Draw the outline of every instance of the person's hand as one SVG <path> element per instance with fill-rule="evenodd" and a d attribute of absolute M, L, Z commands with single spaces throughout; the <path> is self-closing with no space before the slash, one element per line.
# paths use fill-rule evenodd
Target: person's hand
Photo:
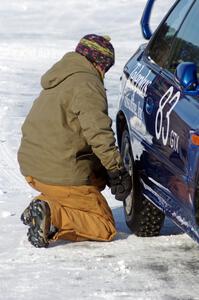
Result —
<path fill-rule="evenodd" d="M 115 197 L 115 198 L 120 201 L 124 201 L 130 193 L 132 188 L 132 181 L 130 176 L 126 170 L 125 168 L 124 168 L 113 171 L 108 171 L 109 183 L 109 185 L 111 189 L 111 193 L 116 196 Z"/>

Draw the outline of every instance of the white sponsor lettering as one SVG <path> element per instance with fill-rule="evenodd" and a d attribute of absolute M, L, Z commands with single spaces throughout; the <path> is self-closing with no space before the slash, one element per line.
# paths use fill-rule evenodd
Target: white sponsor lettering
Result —
<path fill-rule="evenodd" d="M 138 103 L 134 102 L 134 98 L 132 96 L 130 100 L 128 97 L 125 97 L 125 98 L 124 102 L 126 107 L 136 116 L 140 119 L 142 120 L 143 118 L 143 109 L 142 109 L 140 101 L 136 102 Z"/>
<path fill-rule="evenodd" d="M 146 75 L 142 75 L 142 74 L 144 70 L 144 66 L 139 64 L 138 64 L 132 72 L 131 71 L 130 78 L 131 82 L 132 80 L 132 85 L 131 87 L 133 91 L 133 99 L 136 93 L 137 94 L 141 97 L 143 98 L 147 96 L 147 90 L 148 86 L 152 83 L 148 78 L 151 73 L 151 70 L 148 71 Z"/>
<path fill-rule="evenodd" d="M 130 89 L 130 94 L 129 92 L 127 97 L 127 94 L 124 100 L 124 105 L 134 114 L 141 120 L 143 119 L 143 111 L 142 102 L 138 101 L 137 103 L 137 97 L 135 100 L 135 94 L 139 95 L 141 98 L 145 98 L 147 95 L 147 90 L 148 86 L 152 83 L 148 78 L 151 72 L 151 70 L 148 71 L 146 75 L 142 75 L 143 72 L 144 74 L 144 66 L 140 64 L 137 64 L 133 71 L 131 73 L 129 77 Z"/>

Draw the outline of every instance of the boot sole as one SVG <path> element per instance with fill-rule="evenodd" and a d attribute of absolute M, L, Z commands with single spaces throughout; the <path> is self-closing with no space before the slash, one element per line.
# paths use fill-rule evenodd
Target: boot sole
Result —
<path fill-rule="evenodd" d="M 21 218 L 20 218 L 24 225 L 28 225 L 27 226 L 31 224 L 32 218 L 30 212 L 30 204 L 24 211 L 21 216 Z"/>
<path fill-rule="evenodd" d="M 27 234 L 29 242 L 34 246 L 38 248 L 45 247 L 47 247 L 49 243 L 48 241 L 48 237 L 50 229 L 50 209 L 47 203 L 43 201 L 39 200 L 34 200 L 36 201 L 31 202 L 29 206 L 29 212 L 30 218 L 27 220 L 30 222 L 22 222 L 26 225 L 29 225 L 30 227 Z"/>

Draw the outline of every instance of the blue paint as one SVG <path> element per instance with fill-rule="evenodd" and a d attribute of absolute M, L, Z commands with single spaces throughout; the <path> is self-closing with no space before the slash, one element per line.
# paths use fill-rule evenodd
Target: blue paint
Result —
<path fill-rule="evenodd" d="M 152 32 L 150 28 L 149 24 L 151 13 L 155 0 L 148 0 L 147 4 L 143 13 L 141 20 L 141 25 L 143 37 L 147 40 L 149 40 L 151 38 L 152 34 Z"/>
<path fill-rule="evenodd" d="M 199 95 L 199 90 L 197 74 L 197 67 L 195 63 L 191 62 L 184 62 L 178 65 L 176 70 L 175 75 L 177 79 L 180 84 L 184 89 L 184 94 L 195 96 Z"/>
<path fill-rule="evenodd" d="M 199 86 L 198 81 L 199 67 L 195 62 L 193 56 L 193 61 L 181 61 L 180 58 L 178 63 L 170 61 L 171 68 L 164 66 L 165 62 L 155 63 L 150 59 L 150 48 L 157 35 L 155 34 L 160 34 L 159 27 L 156 32 L 152 35 L 149 25 L 149 21 L 154 1 L 149 0 L 143 14 L 141 23 L 143 34 L 148 40 L 152 36 L 148 45 L 141 45 L 125 66 L 122 78 L 123 91 L 121 96 L 119 109 L 117 117 L 117 134 L 119 147 L 121 142 L 122 128 L 120 123 L 125 121 L 130 135 L 133 157 L 139 173 L 143 192 L 146 198 L 153 203 L 178 225 L 183 230 L 199 243 L 199 227 L 196 221 L 196 204 L 195 197 L 197 185 L 199 184 L 199 146 L 193 145 L 191 138 L 193 134 L 199 135 Z M 198 1 L 190 1 L 189 6 L 185 0 L 179 0 L 168 13 L 168 18 L 173 12 L 176 15 L 181 13 L 176 11 L 180 6 L 184 5 L 184 13 L 182 22 L 186 21 L 186 17 L 194 10 L 199 7 Z M 193 46 L 193 55 L 199 58 L 199 47 Z M 191 28 L 198 32 L 199 28 L 198 22 L 195 22 L 195 28 Z M 160 25 L 165 30 L 167 18 Z M 175 48 L 184 55 L 184 49 Z M 168 62 L 172 55 L 172 45 L 170 49 L 171 54 L 168 58 Z M 119 115 L 123 116 L 120 121 Z M 190 42 L 187 46 L 191 47 Z M 183 26 L 181 22 L 179 26 Z M 176 28 L 176 36 L 178 31 Z"/>

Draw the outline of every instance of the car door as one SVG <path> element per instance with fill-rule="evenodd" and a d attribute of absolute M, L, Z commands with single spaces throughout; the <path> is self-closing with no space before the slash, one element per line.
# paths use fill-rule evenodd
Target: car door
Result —
<path fill-rule="evenodd" d="M 145 161 L 147 161 L 146 176 L 149 185 L 152 189 L 167 206 L 167 210 L 171 210 L 176 206 L 175 211 L 179 211 L 183 205 L 187 210 L 193 209 L 193 186 L 190 182 L 190 140 L 191 132 L 197 130 L 198 110 L 198 99 L 190 96 L 185 96 L 182 92 L 181 87 L 175 79 L 174 72 L 178 64 L 183 61 L 193 61 L 199 66 L 199 39 L 197 35 L 198 30 L 193 30 L 195 24 L 197 24 L 197 18 L 199 11 L 199 1 L 180 1 L 164 24 L 163 27 L 149 46 L 146 52 L 148 62 L 153 61 L 158 64 L 162 68 L 155 84 L 151 88 L 150 102 L 153 107 L 151 115 L 147 109 L 148 98 L 146 99 L 145 118 L 146 122 L 151 123 L 147 128 L 151 128 L 151 133 L 153 137 L 153 143 L 149 152 L 147 149 L 147 156 Z M 184 17 L 178 23 L 174 17 L 175 13 L 179 12 L 180 4 L 184 9 Z M 158 43 L 164 44 L 164 51 L 165 55 L 159 53 L 158 48 Z M 172 39 L 169 31 L 174 33 Z"/>

